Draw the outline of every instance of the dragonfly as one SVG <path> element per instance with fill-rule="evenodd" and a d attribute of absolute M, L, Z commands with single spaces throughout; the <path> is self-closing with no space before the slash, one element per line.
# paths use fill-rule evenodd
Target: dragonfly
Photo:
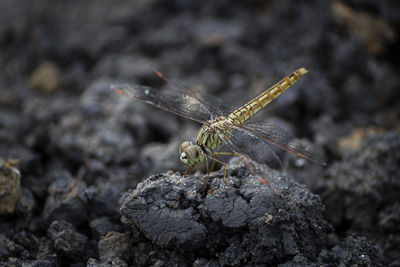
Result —
<path fill-rule="evenodd" d="M 171 85 L 168 90 L 160 90 L 148 86 L 125 84 L 111 84 L 111 89 L 117 93 L 131 99 L 149 104 L 156 107 L 202 124 L 195 141 L 184 141 L 179 148 L 179 160 L 188 167 L 185 176 L 196 166 L 206 161 L 207 177 L 202 185 L 206 184 L 217 161 L 224 166 L 224 182 L 226 177 L 227 163 L 217 159 L 222 155 L 237 155 L 254 171 L 251 162 L 264 163 L 265 159 L 272 154 L 280 162 L 279 158 L 274 151 L 273 147 L 287 151 L 307 160 L 324 165 L 323 159 L 309 147 L 305 146 L 288 131 L 271 123 L 261 122 L 247 122 L 257 113 L 301 79 L 308 71 L 304 68 L 299 68 L 244 105 L 230 113 L 225 115 L 218 109 L 193 92 L 169 80 L 160 72 L 156 70 L 155 74 Z M 230 152 L 217 151 L 223 145 L 229 146 Z M 262 176 L 258 179 L 264 183 L 268 183 Z M 213 163 L 209 169 L 209 159 Z"/>

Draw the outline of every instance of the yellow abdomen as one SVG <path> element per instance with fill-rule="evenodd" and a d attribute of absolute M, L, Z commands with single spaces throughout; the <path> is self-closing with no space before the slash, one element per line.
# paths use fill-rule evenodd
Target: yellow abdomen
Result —
<path fill-rule="evenodd" d="M 240 108 L 231 113 L 228 117 L 219 117 L 205 123 L 200 130 L 197 137 L 197 144 L 201 145 L 208 153 L 216 149 L 223 143 L 231 137 L 232 131 L 235 126 L 239 126 L 243 124 L 269 103 L 276 98 L 300 79 L 308 71 L 304 68 L 300 68 L 274 85 L 264 92 Z"/>
<path fill-rule="evenodd" d="M 228 118 L 231 122 L 237 126 L 239 126 L 243 124 L 252 117 L 259 111 L 285 91 L 300 79 L 308 71 L 304 68 L 300 68 L 291 74 L 272 86 L 267 90 L 240 108 L 231 113 Z"/>

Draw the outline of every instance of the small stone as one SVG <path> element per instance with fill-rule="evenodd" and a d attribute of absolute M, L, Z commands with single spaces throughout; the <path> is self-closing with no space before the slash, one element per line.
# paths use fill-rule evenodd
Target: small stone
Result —
<path fill-rule="evenodd" d="M 59 68 L 55 63 L 51 62 L 44 62 L 37 67 L 29 77 L 28 84 L 29 88 L 37 90 L 47 94 L 55 92 L 59 88 L 61 84 L 62 77 L 61 72 Z"/>
<path fill-rule="evenodd" d="M 16 205 L 19 201 L 21 197 L 21 191 L 20 180 L 21 176 L 19 170 L 14 167 L 19 161 L 10 159 L 5 161 L 0 157 L 0 214 L 6 214 L 13 213 Z"/>
<path fill-rule="evenodd" d="M 101 262 L 105 262 L 109 261 L 115 257 L 121 258 L 126 261 L 128 261 L 130 257 L 133 243 L 129 236 L 125 234 L 116 232 L 109 232 L 104 236 L 102 237 L 98 243 L 98 249 Z"/>
<path fill-rule="evenodd" d="M 48 224 L 55 220 L 67 220 L 75 225 L 78 225 L 86 219 L 86 212 L 85 207 L 87 200 L 85 193 L 86 188 L 86 184 L 79 180 L 72 178 L 68 175 L 65 176 L 62 176 L 52 183 L 49 188 L 49 195 L 46 200 L 46 203 L 43 210 L 43 217 Z"/>
<path fill-rule="evenodd" d="M 71 224 L 65 221 L 54 221 L 50 226 L 47 232 L 49 237 L 53 240 L 54 245 L 55 249 L 64 255 L 68 257 L 73 259 L 78 258 L 84 254 L 85 250 L 85 246 L 88 238 L 86 236 L 79 233 L 75 230 Z"/>

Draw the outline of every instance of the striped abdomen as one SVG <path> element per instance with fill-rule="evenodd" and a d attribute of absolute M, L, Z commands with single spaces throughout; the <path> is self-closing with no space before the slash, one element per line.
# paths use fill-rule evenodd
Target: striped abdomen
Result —
<path fill-rule="evenodd" d="M 228 119 L 238 126 L 243 124 L 252 117 L 259 111 L 285 91 L 300 79 L 308 71 L 304 68 L 300 68 L 274 85 L 264 92 L 240 108 L 231 113 L 228 117 Z"/>

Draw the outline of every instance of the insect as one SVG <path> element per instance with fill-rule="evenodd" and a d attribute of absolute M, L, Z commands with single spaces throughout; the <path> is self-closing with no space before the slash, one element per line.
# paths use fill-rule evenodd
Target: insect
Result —
<path fill-rule="evenodd" d="M 217 158 L 221 155 L 237 155 L 251 167 L 250 161 L 262 163 L 271 153 L 276 156 L 271 147 L 280 148 L 301 157 L 317 163 L 324 164 L 320 157 L 313 153 L 309 148 L 302 145 L 289 132 L 270 123 L 248 123 L 247 121 L 290 87 L 297 82 L 308 72 L 305 68 L 300 68 L 284 78 L 244 105 L 225 116 L 217 109 L 208 104 L 201 98 L 194 93 L 170 81 L 161 72 L 155 71 L 158 76 L 173 86 L 168 90 L 158 90 L 147 86 L 123 84 L 114 84 L 110 88 L 119 94 L 157 107 L 203 124 L 197 136 L 196 142 L 184 141 L 179 148 L 179 158 L 188 168 L 185 175 L 189 173 L 193 167 L 206 161 L 208 175 L 203 184 L 207 183 L 210 174 L 216 161 L 224 166 L 224 182 L 226 176 L 227 164 Z M 223 144 L 228 146 L 231 152 L 221 152 L 215 151 Z M 210 169 L 208 165 L 209 160 L 213 161 Z M 259 178 L 261 182 L 267 183 L 263 178 Z"/>

